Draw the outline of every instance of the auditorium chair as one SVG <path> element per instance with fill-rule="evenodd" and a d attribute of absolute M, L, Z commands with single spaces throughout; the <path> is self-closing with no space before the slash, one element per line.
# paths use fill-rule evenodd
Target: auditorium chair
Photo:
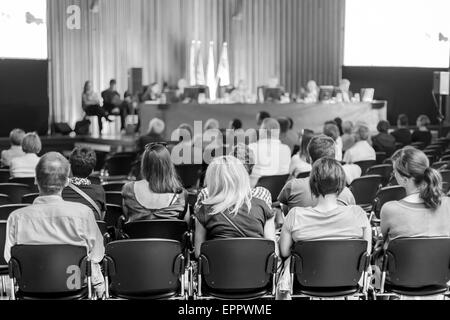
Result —
<path fill-rule="evenodd" d="M 292 297 L 304 297 L 331 298 L 355 296 L 367 298 L 367 293 L 369 282 L 368 268 L 370 263 L 370 256 L 367 252 L 367 240 L 326 240 L 297 242 L 292 250 L 290 263 L 291 283 L 291 293 Z M 362 280 L 362 284 L 358 283 Z"/>
<path fill-rule="evenodd" d="M 2 296 L 6 296 L 6 283 L 5 279 L 8 275 L 8 264 L 4 258 L 4 252 L 6 237 L 6 230 L 7 222 L 5 221 L 0 221 L 0 273 L 2 289 L 1 294 L 2 292 Z"/>
<path fill-rule="evenodd" d="M 0 169 L 0 183 L 5 183 L 9 182 L 10 176 L 10 170 L 8 169 Z"/>
<path fill-rule="evenodd" d="M 442 294 L 449 295 L 449 290 L 447 283 L 450 279 L 450 238 L 400 238 L 390 241 L 387 249 L 382 255 L 382 268 L 381 287 L 379 292 L 375 292 L 375 296 L 397 295 L 404 296 L 429 296 Z"/>
<path fill-rule="evenodd" d="M 376 152 L 376 163 L 379 164 L 383 164 L 386 159 L 387 159 L 387 155 L 386 152 Z"/>
<path fill-rule="evenodd" d="M 106 158 L 104 168 L 108 173 L 109 176 L 128 176 L 131 170 L 132 164 L 136 157 L 136 154 L 124 153 L 120 153 L 114 154 Z"/>
<path fill-rule="evenodd" d="M 389 164 L 382 164 L 380 165 L 376 165 L 371 167 L 367 170 L 366 175 L 379 175 L 383 177 L 382 185 L 385 186 L 387 185 L 391 176 L 393 172 L 393 166 Z"/>
<path fill-rule="evenodd" d="M 200 177 L 202 173 L 203 168 L 203 164 L 181 164 L 183 165 L 179 165 L 175 166 L 178 175 L 182 184 L 185 189 L 198 189 L 200 186 Z"/>
<path fill-rule="evenodd" d="M 374 199 L 372 207 L 372 212 L 375 217 L 372 217 L 371 221 L 375 223 L 379 223 L 381 210 L 384 204 L 390 201 L 398 201 L 406 197 L 406 191 L 404 187 L 398 186 L 391 186 L 385 187 L 380 189 L 377 193 Z"/>
<path fill-rule="evenodd" d="M 307 178 L 310 176 L 310 172 L 305 172 L 298 174 L 296 178 L 298 179 L 302 179 Z M 278 198 L 278 195 L 277 196 Z"/>
<path fill-rule="evenodd" d="M 34 200 L 38 197 L 39 197 L 39 193 L 29 193 L 31 194 L 27 194 L 23 196 L 22 197 L 22 203 L 25 204 L 33 204 Z"/>
<path fill-rule="evenodd" d="M 121 205 L 107 204 L 106 207 L 106 212 L 104 220 L 105 221 L 108 228 L 110 227 L 119 228 L 123 214 L 123 209 Z"/>
<path fill-rule="evenodd" d="M 447 156 L 443 156 L 440 160 L 441 161 L 450 161 L 450 155 L 445 155 Z"/>
<path fill-rule="evenodd" d="M 259 179 L 256 185 L 258 187 L 263 187 L 267 189 L 271 194 L 272 198 L 272 201 L 275 202 L 286 183 L 289 177 L 289 175 L 277 175 L 275 176 L 264 176 L 260 178 Z"/>
<path fill-rule="evenodd" d="M 11 178 L 9 181 L 9 183 L 13 183 L 22 184 L 28 185 L 31 191 L 31 192 L 35 193 L 39 192 L 38 187 L 36 183 L 36 181 L 34 177 L 29 177 L 27 178 Z"/>
<path fill-rule="evenodd" d="M 381 186 L 382 185 L 383 177 L 376 175 L 370 175 L 364 176 L 353 180 L 349 188 L 353 194 L 357 205 L 361 206 L 366 212 L 369 212 L 372 206 L 372 202 Z"/>
<path fill-rule="evenodd" d="M 121 206 L 122 206 L 123 201 L 122 194 L 120 191 L 107 191 L 106 193 L 105 191 L 106 203 L 109 204 Z"/>
<path fill-rule="evenodd" d="M 224 239 L 207 241 L 201 245 L 201 253 L 198 262 L 198 270 L 197 291 L 194 296 L 194 299 L 244 299 L 274 298 L 276 286 L 277 265 L 278 259 L 275 253 L 275 242 L 265 239 L 241 238 L 234 239 Z"/>
<path fill-rule="evenodd" d="M 4 205 L 11 204 L 11 201 L 8 195 L 4 194 L 0 194 L 0 205 Z"/>
<path fill-rule="evenodd" d="M 103 266 L 105 277 L 106 299 L 114 298 L 136 300 L 141 299 L 187 299 L 188 295 L 185 286 L 186 269 L 185 260 L 179 241 L 155 239 L 145 239 L 143 240 L 126 240 L 111 242 L 106 247 L 106 254 L 103 262 Z"/>
<path fill-rule="evenodd" d="M 369 168 L 376 165 L 376 160 L 368 160 L 364 161 L 360 161 L 353 163 L 357 165 L 361 168 L 362 175 L 365 175 L 366 173 Z"/>
<path fill-rule="evenodd" d="M 7 221 L 10 215 L 10 214 L 16 210 L 29 206 L 29 204 L 8 204 L 10 205 L 6 205 L 0 206 L 0 221 L 3 220 Z"/>
<path fill-rule="evenodd" d="M 410 144 L 410 146 L 420 150 L 423 150 L 425 148 L 425 144 L 421 142 L 414 142 Z M 397 148 L 397 142 L 396 145 L 396 150 L 397 150 L 403 147 L 402 145 L 400 148 Z"/>
<path fill-rule="evenodd" d="M 166 219 L 164 220 L 155 220 L 137 221 L 125 223 L 122 230 L 125 236 L 129 239 L 165 239 L 178 241 L 182 244 L 186 243 L 186 238 L 188 235 L 188 226 L 187 222 L 180 220 L 172 220 Z"/>
<path fill-rule="evenodd" d="M 9 274 L 11 281 L 11 299 L 30 300 L 78 300 L 92 297 L 91 286 L 91 265 L 88 261 L 86 247 L 82 246 L 60 245 L 17 245 L 11 248 L 11 259 L 9 262 Z M 70 282 L 73 286 L 68 286 L 70 277 L 74 278 Z M 14 282 L 16 282 L 18 289 L 17 293 Z M 87 285 L 84 284 L 87 278 Z"/>
<path fill-rule="evenodd" d="M 437 170 L 445 170 L 449 168 L 450 168 L 450 161 L 438 161 L 440 162 L 435 162 L 430 166 L 433 168 Z"/>
<path fill-rule="evenodd" d="M 29 186 L 25 184 L 9 183 L 4 183 L 0 184 L 0 194 L 5 194 L 9 196 L 11 203 L 17 204 L 21 203 L 23 195 L 31 193 L 30 187 Z"/>
<path fill-rule="evenodd" d="M 450 183 L 450 170 L 443 170 L 439 171 L 442 177 L 443 182 Z"/>
<path fill-rule="evenodd" d="M 121 192 L 123 187 L 128 181 L 129 180 L 124 180 L 126 181 L 122 181 L 106 182 L 102 184 L 102 185 L 105 191 L 117 192 Z"/>

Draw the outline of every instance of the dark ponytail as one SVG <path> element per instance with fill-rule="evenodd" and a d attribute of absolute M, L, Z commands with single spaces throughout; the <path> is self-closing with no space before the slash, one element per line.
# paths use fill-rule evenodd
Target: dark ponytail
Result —
<path fill-rule="evenodd" d="M 429 208 L 436 209 L 441 205 L 442 199 L 444 196 L 442 189 L 442 178 L 440 173 L 436 170 L 430 167 L 425 169 L 423 178 L 424 184 L 423 188 L 421 189 L 420 196 L 424 201 L 425 205 Z"/>

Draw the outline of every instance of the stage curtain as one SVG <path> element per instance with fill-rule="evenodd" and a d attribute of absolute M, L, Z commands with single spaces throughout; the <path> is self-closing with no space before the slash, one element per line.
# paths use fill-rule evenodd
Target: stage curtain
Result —
<path fill-rule="evenodd" d="M 253 91 L 271 77 L 278 77 L 282 85 L 291 92 L 296 93 L 310 79 L 315 79 L 321 84 L 337 84 L 340 76 L 343 57 L 344 0 L 99 0 L 97 12 L 91 10 L 91 0 L 48 0 L 49 86 L 52 120 L 73 123 L 82 117 L 81 94 L 84 81 L 91 80 L 95 91 L 100 92 L 106 88 L 111 77 L 117 79 L 121 95 L 127 88 L 127 72 L 130 67 L 142 67 L 144 71 L 143 84 L 167 81 L 173 85 L 181 77 L 188 78 L 189 43 L 193 40 L 199 40 L 203 42 L 204 57 L 207 57 L 208 41 L 215 41 L 215 58 L 219 59 L 221 44 L 226 40 L 229 44 L 229 55 L 232 81 L 236 84 L 241 79 L 245 80 Z M 70 30 L 65 26 L 68 16 L 66 12 L 68 5 L 78 5 L 81 9 L 81 30 Z"/>

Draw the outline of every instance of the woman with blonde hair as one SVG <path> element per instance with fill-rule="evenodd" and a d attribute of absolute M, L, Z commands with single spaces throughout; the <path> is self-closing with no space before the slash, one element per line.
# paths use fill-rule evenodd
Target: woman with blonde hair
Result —
<path fill-rule="evenodd" d="M 206 174 L 205 181 L 208 192 L 208 196 L 200 202 L 195 211 L 196 218 L 195 245 L 195 251 L 197 256 L 199 256 L 202 243 L 208 240 L 217 239 L 246 237 L 251 238 L 266 238 L 271 240 L 275 240 L 275 236 L 274 215 L 271 209 L 264 200 L 253 196 L 248 172 L 240 160 L 232 156 L 216 157 L 209 166 Z"/>

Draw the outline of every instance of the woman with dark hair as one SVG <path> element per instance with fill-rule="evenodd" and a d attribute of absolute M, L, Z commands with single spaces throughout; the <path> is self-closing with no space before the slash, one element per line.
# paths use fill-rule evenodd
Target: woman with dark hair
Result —
<path fill-rule="evenodd" d="M 100 135 L 102 132 L 103 126 L 102 122 L 102 118 L 105 118 L 109 122 L 111 122 L 106 111 L 100 106 L 100 101 L 98 96 L 92 89 L 92 85 L 90 81 L 86 81 L 83 88 L 82 99 L 82 108 L 86 115 L 87 116 L 98 116 L 98 123 Z"/>
<path fill-rule="evenodd" d="M 372 142 L 374 150 L 378 152 L 385 152 L 388 157 L 392 155 L 395 150 L 395 145 L 396 141 L 394 137 L 388 133 L 391 124 L 387 121 L 383 120 L 378 123 L 377 128 L 379 134 L 373 137 L 372 138 Z"/>
<path fill-rule="evenodd" d="M 386 244 L 391 240 L 402 237 L 450 237 L 450 199 L 445 196 L 442 190 L 442 178 L 439 172 L 430 167 L 428 158 L 423 152 L 412 147 L 406 147 L 396 152 L 392 158 L 393 160 L 394 174 L 399 185 L 405 188 L 407 197 L 399 201 L 394 201 L 386 203 L 383 207 L 381 213 L 381 232 L 383 236 L 384 243 Z"/>
<path fill-rule="evenodd" d="M 93 184 L 89 178 L 95 167 L 97 162 L 96 154 L 91 148 L 77 147 L 72 152 L 69 159 L 72 176 L 70 179 L 70 184 L 63 191 L 62 196 L 64 200 L 68 201 L 81 203 L 91 208 L 97 220 L 103 220 L 106 207 L 105 191 L 101 185 Z"/>
<path fill-rule="evenodd" d="M 289 172 L 291 176 L 295 178 L 301 173 L 310 172 L 312 167 L 309 160 L 308 151 L 308 146 L 310 141 L 314 135 L 313 131 L 305 129 L 301 138 L 300 148 L 299 152 L 292 157 Z"/>
<path fill-rule="evenodd" d="M 368 251 L 370 251 L 371 245 L 371 227 L 366 214 L 362 208 L 356 205 L 344 206 L 338 201 L 338 197 L 344 189 L 346 180 L 344 171 L 340 163 L 334 159 L 326 158 L 322 158 L 314 163 L 310 176 L 309 184 L 312 193 L 318 200 L 316 206 L 306 208 L 296 207 L 289 211 L 282 229 L 279 243 L 280 247 L 281 256 L 286 258 L 290 256 L 291 250 L 294 243 L 299 241 L 320 240 L 343 239 L 363 239 L 368 241 Z"/>
<path fill-rule="evenodd" d="M 170 153 L 164 144 L 160 143 L 151 143 L 145 147 L 145 151 L 142 157 L 141 168 L 143 180 L 129 183 L 124 186 L 122 192 L 124 203 L 124 212 L 128 222 L 142 220 L 165 219 L 182 219 L 189 221 L 188 205 L 187 200 L 187 192 L 183 189 L 178 177 L 175 167 L 172 161 Z"/>

